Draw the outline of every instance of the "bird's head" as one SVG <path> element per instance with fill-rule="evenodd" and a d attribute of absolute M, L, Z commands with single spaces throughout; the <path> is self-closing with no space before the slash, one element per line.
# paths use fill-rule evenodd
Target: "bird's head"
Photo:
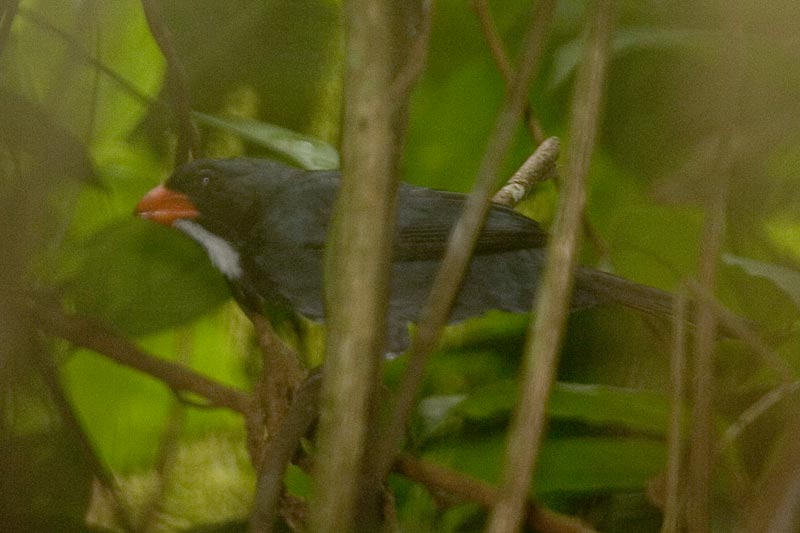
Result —
<path fill-rule="evenodd" d="M 137 216 L 172 227 L 177 221 L 186 220 L 195 222 L 213 234 L 230 239 L 248 223 L 247 218 L 252 215 L 254 205 L 259 199 L 258 184 L 271 176 L 253 160 L 241 158 L 226 160 L 195 160 L 180 167 L 162 184 L 152 189 L 140 200 L 135 209 Z"/>
<path fill-rule="evenodd" d="M 180 230 L 205 247 L 213 263 L 229 278 L 236 279 L 242 274 L 239 263 L 240 247 L 257 218 L 271 184 L 294 172 L 293 168 L 271 161 L 243 158 L 224 160 L 195 160 L 180 167 L 164 183 L 153 188 L 140 200 L 135 209 L 137 216 Z"/>

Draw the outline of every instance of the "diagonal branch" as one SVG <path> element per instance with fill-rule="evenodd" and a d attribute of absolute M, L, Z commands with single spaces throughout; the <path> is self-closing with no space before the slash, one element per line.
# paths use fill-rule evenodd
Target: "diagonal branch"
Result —
<path fill-rule="evenodd" d="M 545 431 L 547 402 L 555 376 L 559 351 L 571 295 L 579 232 L 585 200 L 585 184 L 598 127 L 613 16 L 612 0 L 596 0 L 588 22 L 589 34 L 582 64 L 577 76 L 570 125 L 572 142 L 566 163 L 564 184 L 551 242 L 548 249 L 542 282 L 535 298 L 535 319 L 529 328 L 526 340 L 520 401 L 512 419 L 498 498 L 489 519 L 487 531 L 497 533 L 519 530 L 523 515 L 523 507 Z"/>
<path fill-rule="evenodd" d="M 176 148 L 176 167 L 188 161 L 190 155 L 200 157 L 200 147 L 197 132 L 191 119 L 191 111 L 188 87 L 184 70 L 181 64 L 169 30 L 164 23 L 157 0 L 141 0 L 145 15 L 152 35 L 162 52 L 167 64 L 167 79 L 169 86 L 178 125 L 178 144 Z"/>
<path fill-rule="evenodd" d="M 486 0 L 473 0 L 469 3 L 475 11 L 488 47 L 495 63 L 506 83 L 510 84 L 514 76 L 513 69 L 506 50 L 493 19 Z M 523 111 L 524 118 L 532 140 L 536 143 L 541 143 L 544 139 L 544 133 L 541 125 L 534 114 L 530 101 L 526 100 Z M 551 17 L 547 17 L 547 21 L 542 23 L 549 25 Z"/>
<path fill-rule="evenodd" d="M 120 364 L 143 372 L 163 382 L 175 392 L 189 392 L 200 396 L 208 400 L 211 406 L 226 408 L 246 415 L 252 402 L 250 395 L 205 377 L 179 364 L 163 360 L 147 353 L 139 348 L 124 336 L 101 324 L 85 318 L 67 314 L 60 309 L 53 306 L 37 306 L 32 310 L 46 334 L 62 338 L 74 345 L 91 350 L 103 355 Z"/>
<path fill-rule="evenodd" d="M 454 229 L 427 302 L 420 316 L 419 328 L 413 342 L 408 366 L 399 391 L 391 422 L 380 445 L 376 446 L 369 464 L 371 475 L 380 480 L 386 477 L 401 446 L 428 359 L 446 323 L 466 271 L 477 239 L 491 204 L 490 195 L 500 168 L 510 145 L 524 106 L 528 89 L 539 64 L 546 36 L 546 30 L 554 5 L 554 1 L 543 1 L 536 4 L 526 33 L 520 65 L 512 82 L 500 113 L 497 118 L 479 170 L 475 186 L 465 203 L 464 210 Z"/>

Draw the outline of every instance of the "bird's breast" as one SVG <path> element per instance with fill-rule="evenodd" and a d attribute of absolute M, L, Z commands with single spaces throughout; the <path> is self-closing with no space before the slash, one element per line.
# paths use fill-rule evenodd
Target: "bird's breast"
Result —
<path fill-rule="evenodd" d="M 228 241 L 221 237 L 212 233 L 196 222 L 186 219 L 179 219 L 174 222 L 173 226 L 183 232 L 202 246 L 206 251 L 213 265 L 231 281 L 239 280 L 242 276 L 242 270 L 240 254 Z"/>

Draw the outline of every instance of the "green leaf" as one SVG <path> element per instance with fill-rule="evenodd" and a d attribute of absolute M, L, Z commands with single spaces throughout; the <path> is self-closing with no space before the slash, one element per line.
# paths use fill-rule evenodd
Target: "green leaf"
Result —
<path fill-rule="evenodd" d="M 663 469 L 666 461 L 666 445 L 660 441 L 636 438 L 591 437 L 548 439 L 543 449 L 534 481 L 534 489 L 536 494 L 551 492 L 578 492 L 642 490 L 650 479 Z"/>
<path fill-rule="evenodd" d="M 652 391 L 600 385 L 592 385 L 560 382 L 555 385 L 548 407 L 548 414 L 555 419 L 578 421 L 597 426 L 611 426 L 636 431 L 663 434 L 667 426 L 669 411 L 668 399 L 663 394 Z M 477 420 L 488 420 L 500 417 L 507 417 L 518 402 L 518 387 L 515 381 L 508 380 L 493 383 L 478 390 L 458 406 L 457 411 L 469 418 Z"/>
<path fill-rule="evenodd" d="M 721 35 L 716 35 L 712 32 L 669 28 L 635 27 L 628 27 L 616 30 L 611 45 L 612 52 L 615 56 L 624 52 L 640 50 L 684 50 L 697 51 L 718 50 L 722 44 Z M 554 67 L 548 86 L 548 90 L 556 90 L 572 76 L 581 58 L 584 44 L 582 37 L 570 41 L 559 48 L 554 57 Z"/>
<path fill-rule="evenodd" d="M 73 266 L 65 273 L 67 298 L 74 303 L 78 312 L 103 320 L 118 329 L 133 334 L 142 334 L 183 324 L 206 313 L 227 299 L 229 294 L 222 277 L 210 264 L 204 252 L 191 241 L 179 233 L 142 220 L 132 218 L 117 222 L 99 231 L 82 245 L 76 246 L 68 260 Z"/>
<path fill-rule="evenodd" d="M 800 308 L 800 271 L 794 270 L 779 265 L 764 262 L 731 254 L 723 254 L 722 259 L 726 264 L 739 267 L 749 275 L 767 279 L 787 294 L 798 308 Z"/>
<path fill-rule="evenodd" d="M 329 144 L 313 137 L 301 134 L 286 128 L 252 119 L 238 118 L 222 118 L 195 111 L 192 116 L 200 122 L 215 127 L 240 135 L 246 139 L 292 160 L 307 170 L 334 169 L 339 168 L 339 156 L 335 148 Z"/>
<path fill-rule="evenodd" d="M 533 483 L 534 492 L 538 496 L 550 493 L 570 492 L 577 493 L 642 490 L 649 479 L 663 469 L 666 458 L 666 447 L 664 443 L 653 439 L 612 437 L 570 437 L 549 439 L 544 444 Z M 487 437 L 461 439 L 457 442 L 440 442 L 426 450 L 424 457 L 472 476 L 491 482 L 497 481 L 500 472 L 506 440 L 498 434 Z"/>

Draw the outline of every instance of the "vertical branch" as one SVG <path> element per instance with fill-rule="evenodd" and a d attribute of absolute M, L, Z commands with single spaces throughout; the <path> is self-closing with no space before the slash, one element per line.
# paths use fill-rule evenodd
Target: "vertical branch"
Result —
<path fill-rule="evenodd" d="M 740 105 L 743 52 L 741 46 L 744 32 L 739 9 L 726 10 L 725 30 L 734 37 L 726 51 L 719 75 L 725 82 L 723 92 L 718 95 L 719 105 L 716 109 L 720 141 L 715 176 L 716 185 L 706 204 L 706 218 L 700 245 L 701 249 L 697 277 L 701 292 L 712 296 L 715 290 L 717 267 L 724 237 L 729 183 L 735 169 L 734 139 L 738 132 L 739 122 L 737 114 Z M 714 431 L 713 409 L 714 389 L 714 345 L 717 335 L 718 323 L 713 304 L 707 299 L 700 299 L 697 305 L 696 334 L 694 340 L 694 367 L 692 429 L 689 462 L 690 470 L 687 511 L 687 521 L 691 531 L 706 532 L 711 530 L 711 483 L 715 445 L 713 441 Z"/>
<path fill-rule="evenodd" d="M 382 480 L 387 475 L 401 446 L 429 356 L 435 346 L 448 318 L 470 260 L 472 252 L 490 206 L 490 195 L 514 133 L 525 103 L 528 89 L 538 66 L 555 4 L 554 0 L 538 1 L 533 10 L 525 37 L 520 65 L 508 91 L 502 108 L 497 118 L 479 169 L 475 185 L 465 204 L 464 209 L 451 234 L 446 253 L 439 268 L 426 304 L 421 313 L 418 330 L 412 344 L 408 367 L 401 383 L 391 422 L 380 445 L 375 447 L 374 458 L 369 462 L 373 475 Z"/>
<path fill-rule="evenodd" d="M 394 233 L 395 203 L 405 107 L 386 97 L 393 92 L 399 45 L 405 32 L 403 10 L 414 8 L 387 0 L 351 0 L 345 3 L 346 58 L 343 139 L 343 177 L 331 227 L 326 268 L 326 300 L 328 311 L 328 339 L 323 376 L 316 470 L 310 531 L 352 531 L 362 478 L 362 461 L 370 428 L 372 397 L 377 386 L 384 348 L 392 237 Z"/>
<path fill-rule="evenodd" d="M 164 23 L 157 0 L 141 0 L 145 15 L 152 35 L 161 50 L 167 64 L 167 80 L 169 85 L 178 127 L 178 144 L 176 148 L 176 167 L 188 161 L 190 154 L 196 157 L 200 157 L 200 149 L 197 132 L 191 120 L 191 109 L 187 83 L 185 77 L 185 73 L 182 67 L 169 30 Z"/>
<path fill-rule="evenodd" d="M 671 398 L 668 441 L 668 460 L 665 485 L 666 489 L 664 516 L 662 526 L 661 533 L 679 533 L 681 529 L 681 512 L 682 500 L 680 488 L 681 484 L 683 457 L 684 452 L 683 445 L 682 416 L 684 405 L 686 362 L 687 312 L 688 305 L 685 286 L 677 292 L 674 302 L 673 331 L 670 366 L 671 375 L 670 382 L 671 387 L 670 394 Z"/>
<path fill-rule="evenodd" d="M 8 0 L 4 6 L 0 7 L 0 55 L 2 55 L 10 33 L 12 23 L 17 13 L 19 5 L 19 0 Z"/>
<path fill-rule="evenodd" d="M 585 181 L 594 147 L 599 120 L 608 55 L 608 49 L 613 19 L 613 5 L 611 0 L 597 0 L 587 22 L 589 33 L 583 60 L 577 76 L 570 128 L 572 143 L 566 162 L 564 186 L 545 265 L 543 281 L 536 297 L 536 318 L 528 332 L 519 406 L 512 419 L 498 498 L 489 520 L 487 531 L 498 533 L 518 530 L 523 519 L 523 507 L 544 434 L 546 406 L 555 373 L 572 286 L 577 244 L 585 199 Z"/>
<path fill-rule="evenodd" d="M 710 489 L 713 452 L 713 400 L 714 390 L 713 367 L 714 344 L 717 336 L 717 323 L 712 307 L 709 303 L 701 301 L 698 304 L 694 345 L 694 358 L 693 405 L 692 416 L 693 424 L 690 451 L 690 484 L 687 511 L 688 521 L 694 531 L 702 532 L 710 530 Z M 703 252 L 700 258 L 698 277 L 699 284 L 712 294 L 716 278 L 716 267 L 724 231 L 727 180 L 723 174 L 720 185 L 722 189 L 712 199 L 708 211 L 701 244 Z"/>

